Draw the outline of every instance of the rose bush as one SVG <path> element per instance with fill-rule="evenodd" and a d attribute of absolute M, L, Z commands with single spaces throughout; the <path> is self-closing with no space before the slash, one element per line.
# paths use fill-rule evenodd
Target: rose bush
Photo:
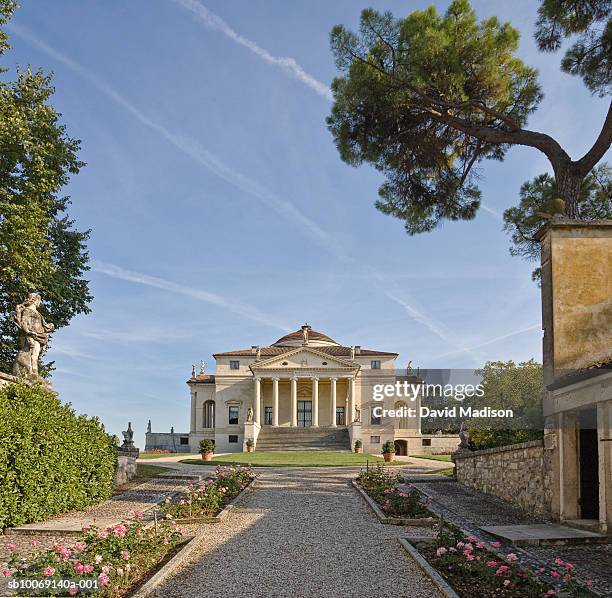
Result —
<path fill-rule="evenodd" d="M 199 484 L 190 486 L 186 492 L 175 498 L 167 497 L 164 502 L 160 505 L 166 516 L 173 518 L 212 517 L 219 513 L 226 505 L 249 485 L 256 476 L 251 468 L 241 467 L 218 467 L 215 471 L 213 477 Z"/>
<path fill-rule="evenodd" d="M 399 476 L 387 473 L 382 466 L 378 466 L 361 472 L 357 478 L 357 482 L 370 497 L 377 502 L 381 509 L 388 517 L 407 518 L 427 518 L 433 516 L 421 498 L 421 494 L 414 488 L 403 490 L 399 488 Z"/>
<path fill-rule="evenodd" d="M 593 583 L 580 581 L 574 574 L 574 566 L 558 558 L 550 568 L 540 568 L 537 573 L 550 577 L 551 581 L 561 582 L 561 588 L 544 583 L 534 574 L 519 565 L 519 557 L 514 553 L 503 554 L 497 551 L 502 547 L 499 542 L 488 543 L 473 536 L 466 537 L 458 532 L 444 528 L 439 532 L 436 541 L 420 550 L 432 566 L 436 568 L 462 598 L 478 596 L 483 598 L 496 597 L 529 598 L 562 595 L 577 597 L 591 596 L 587 589 Z"/>
<path fill-rule="evenodd" d="M 27 558 L 21 558 L 14 546 L 6 545 L 12 554 L 7 567 L 2 572 L 3 577 L 36 577 L 57 579 L 80 578 L 96 580 L 100 591 L 95 595 L 105 598 L 117 598 L 122 596 L 170 551 L 183 540 L 183 535 L 172 520 L 164 520 L 156 526 L 145 527 L 141 519 L 141 514 L 137 513 L 137 518 L 131 522 L 125 522 L 103 529 L 93 526 L 84 527 L 78 541 L 71 546 L 56 543 L 51 549 L 38 552 Z M 54 596 L 71 596 L 87 593 L 76 586 L 54 590 L 45 588 L 45 595 Z"/>

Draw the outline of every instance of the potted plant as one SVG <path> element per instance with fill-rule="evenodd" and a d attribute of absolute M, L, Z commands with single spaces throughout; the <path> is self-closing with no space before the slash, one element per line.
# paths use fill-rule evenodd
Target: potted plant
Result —
<path fill-rule="evenodd" d="M 363 451 L 363 445 L 362 441 L 358 439 L 358 440 L 355 441 L 354 446 L 354 452 L 357 453 L 362 453 Z"/>
<path fill-rule="evenodd" d="M 390 440 L 383 444 L 382 451 L 385 462 L 392 462 L 395 452 L 395 447 L 394 442 Z"/>
<path fill-rule="evenodd" d="M 254 441 L 252 438 L 248 438 L 246 441 L 246 446 L 247 452 L 251 453 L 252 452 L 254 451 Z"/>
<path fill-rule="evenodd" d="M 211 461 L 213 457 L 215 444 L 214 440 L 208 439 L 204 439 L 200 441 L 200 452 L 203 460 L 207 461 Z"/>

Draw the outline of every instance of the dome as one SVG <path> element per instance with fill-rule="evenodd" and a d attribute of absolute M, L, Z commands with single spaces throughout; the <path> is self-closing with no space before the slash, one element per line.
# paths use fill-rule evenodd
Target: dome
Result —
<path fill-rule="evenodd" d="M 307 323 L 298 330 L 282 337 L 275 342 L 272 346 L 289 347 L 298 347 L 307 344 L 314 347 L 341 346 L 337 342 L 325 334 L 315 331 Z"/>

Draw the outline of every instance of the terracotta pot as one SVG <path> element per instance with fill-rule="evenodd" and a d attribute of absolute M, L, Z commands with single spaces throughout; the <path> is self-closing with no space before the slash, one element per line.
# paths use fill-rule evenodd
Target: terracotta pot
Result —
<path fill-rule="evenodd" d="M 395 453 L 385 452 L 384 454 L 383 452 L 384 461 L 387 462 L 392 462 L 393 458 Z"/>
<path fill-rule="evenodd" d="M 201 454 L 202 459 L 206 461 L 211 461 L 214 455 L 214 453 L 212 452 L 206 452 Z"/>
<path fill-rule="evenodd" d="M 355 453 L 363 453 L 363 447 L 355 447 L 354 450 Z"/>
<path fill-rule="evenodd" d="M 254 447 L 250 446 L 246 446 L 247 450 L 248 453 L 252 453 L 254 451 Z"/>

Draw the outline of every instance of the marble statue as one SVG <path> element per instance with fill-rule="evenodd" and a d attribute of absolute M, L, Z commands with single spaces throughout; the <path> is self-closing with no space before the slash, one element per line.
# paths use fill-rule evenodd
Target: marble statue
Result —
<path fill-rule="evenodd" d="M 469 440 L 470 440 L 468 431 L 465 428 L 465 422 L 462 422 L 460 427 L 459 434 L 460 440 L 459 449 L 464 450 L 469 450 Z"/>
<path fill-rule="evenodd" d="M 17 306 L 13 319 L 19 329 L 19 350 L 14 363 L 12 372 L 14 376 L 39 377 L 38 364 L 40 356 L 47 346 L 50 334 L 54 329 L 54 325 L 46 322 L 38 310 L 41 304 L 41 296 L 37 293 L 30 293 L 25 301 Z"/>
<path fill-rule="evenodd" d="M 149 418 L 147 428 L 147 433 L 151 433 L 152 432 L 152 428 L 151 421 Z"/>
<path fill-rule="evenodd" d="M 247 411 L 247 416 L 246 421 L 249 423 L 253 422 L 253 410 L 250 406 Z"/>
<path fill-rule="evenodd" d="M 361 412 L 360 408 L 356 407 L 355 408 L 355 415 L 354 422 L 361 422 Z"/>

